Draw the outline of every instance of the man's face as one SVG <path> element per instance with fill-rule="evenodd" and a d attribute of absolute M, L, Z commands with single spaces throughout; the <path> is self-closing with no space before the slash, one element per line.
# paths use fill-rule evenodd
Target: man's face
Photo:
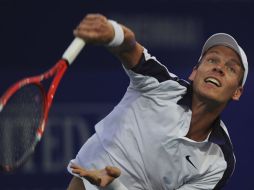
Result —
<path fill-rule="evenodd" d="M 207 51 L 201 60 L 200 65 L 194 69 L 189 78 L 193 83 L 193 93 L 199 97 L 204 98 L 213 102 L 222 103 L 227 103 L 231 99 L 235 100 L 239 100 L 243 89 L 241 85 L 241 80 L 243 76 L 244 71 L 241 65 L 241 61 L 238 55 L 235 51 L 230 48 L 223 46 L 214 46 Z"/>

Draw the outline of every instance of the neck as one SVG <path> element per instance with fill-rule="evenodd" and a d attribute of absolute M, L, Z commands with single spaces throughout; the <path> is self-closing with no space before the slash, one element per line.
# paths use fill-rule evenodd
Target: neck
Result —
<path fill-rule="evenodd" d="M 210 102 L 206 100 L 201 100 L 193 94 L 192 101 L 192 116 L 189 130 L 186 136 L 187 137 L 193 140 L 197 141 L 201 141 L 205 140 L 212 129 L 211 126 L 216 119 L 220 114 L 225 107 L 227 105 L 219 105 L 218 103 L 214 102 Z"/>

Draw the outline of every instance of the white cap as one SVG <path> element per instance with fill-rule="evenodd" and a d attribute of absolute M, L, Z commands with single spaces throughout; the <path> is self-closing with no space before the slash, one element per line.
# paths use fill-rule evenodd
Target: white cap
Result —
<path fill-rule="evenodd" d="M 202 57 L 205 52 L 210 48 L 217 45 L 222 45 L 231 48 L 237 52 L 241 59 L 241 61 L 245 71 L 244 72 L 244 73 L 243 79 L 242 84 L 243 87 L 245 83 L 247 78 L 248 72 L 248 64 L 247 57 L 245 53 L 242 48 L 238 45 L 237 41 L 231 36 L 229 34 L 223 33 L 216 33 L 208 38 L 203 47 L 200 59 L 200 61 Z"/>

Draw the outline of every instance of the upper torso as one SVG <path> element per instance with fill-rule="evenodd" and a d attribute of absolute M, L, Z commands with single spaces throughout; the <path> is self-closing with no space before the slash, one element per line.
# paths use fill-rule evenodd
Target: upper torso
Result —
<path fill-rule="evenodd" d="M 192 113 L 189 105 L 185 101 L 189 84 L 187 82 L 180 80 L 174 75 L 168 72 L 165 67 L 154 58 L 145 52 L 143 64 L 148 65 L 132 70 L 126 70 L 131 82 L 124 97 L 121 101 L 110 114 L 96 125 L 96 131 L 104 148 L 123 171 L 122 181 L 127 187 L 131 186 L 142 189 L 166 189 L 171 190 L 180 188 L 183 184 L 194 184 L 194 187 L 204 187 L 207 179 L 207 190 L 218 183 L 223 176 L 228 165 L 220 145 L 209 141 L 210 135 L 204 142 L 196 142 L 185 137 L 188 132 Z M 218 180 L 215 182 L 209 182 L 209 180 Z M 224 124 L 220 122 L 224 130 Z"/>

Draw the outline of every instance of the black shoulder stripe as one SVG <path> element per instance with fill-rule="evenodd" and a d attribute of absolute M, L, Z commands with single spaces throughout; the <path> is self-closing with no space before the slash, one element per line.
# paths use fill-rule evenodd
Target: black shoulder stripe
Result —
<path fill-rule="evenodd" d="M 235 166 L 235 157 L 234 157 L 232 144 L 224 130 L 220 127 L 219 129 L 219 133 L 224 136 L 225 142 L 223 143 L 218 143 L 224 155 L 225 159 L 225 160 L 227 163 L 227 167 L 224 173 L 222 178 L 217 184 L 214 189 L 215 190 L 219 190 L 223 188 L 224 187 L 231 176 L 234 170 Z"/>
<path fill-rule="evenodd" d="M 150 76 L 155 78 L 160 82 L 162 82 L 168 80 L 173 79 L 170 75 L 168 71 L 165 66 L 164 66 L 157 61 L 153 59 L 145 60 L 144 55 L 143 55 L 139 63 L 133 68 L 131 70 L 136 73 L 141 74 L 145 76 Z"/>
<path fill-rule="evenodd" d="M 228 151 L 226 147 L 224 146 L 221 147 L 223 152 L 224 152 L 225 159 L 227 163 L 227 167 L 222 178 L 217 184 L 214 189 L 215 190 L 220 190 L 225 186 L 232 174 L 234 170 L 235 164 L 235 160 L 233 155 L 231 151 Z"/>

